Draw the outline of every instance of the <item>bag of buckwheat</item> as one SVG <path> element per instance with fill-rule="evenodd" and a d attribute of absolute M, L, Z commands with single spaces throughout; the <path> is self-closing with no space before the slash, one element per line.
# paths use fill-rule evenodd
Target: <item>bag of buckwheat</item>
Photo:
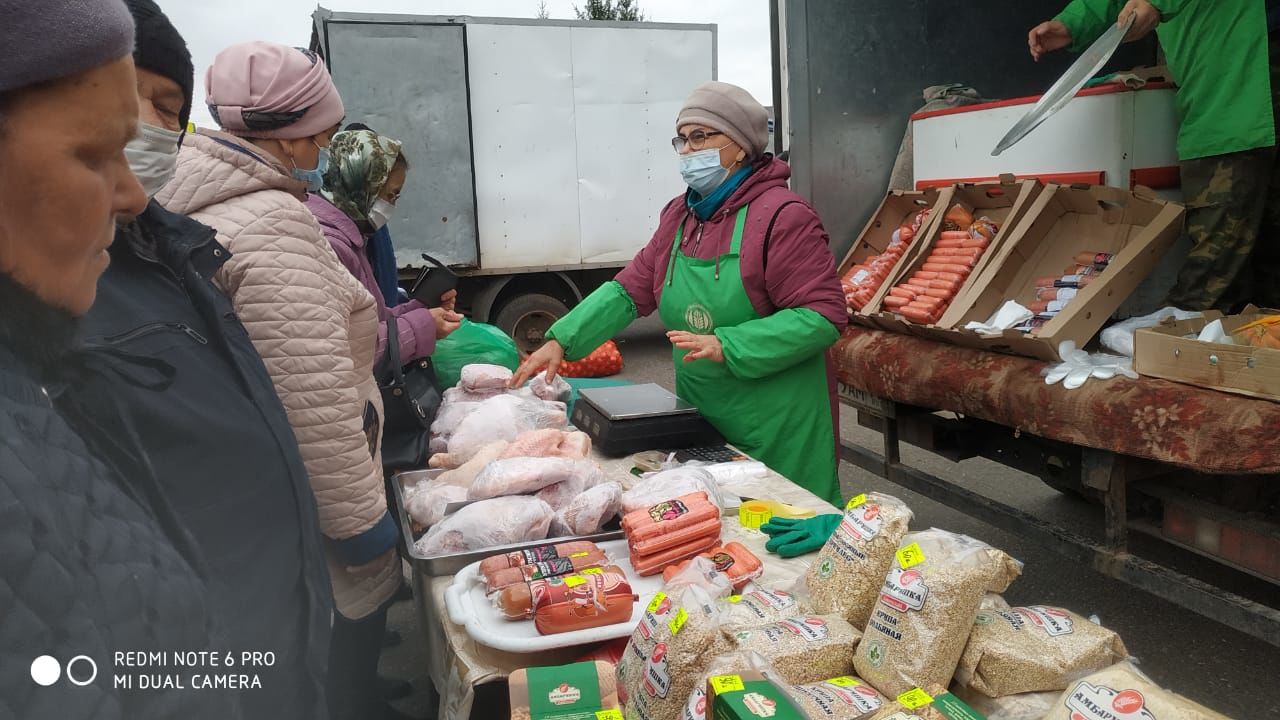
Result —
<path fill-rule="evenodd" d="M 998 697 L 1033 692 L 1064 690 L 1073 681 L 1114 664 L 1129 656 L 1118 634 L 1086 618 L 1061 608 L 1037 605 L 999 610 L 980 610 L 955 675 L 957 682 L 989 697 Z"/>
<path fill-rule="evenodd" d="M 889 571 L 855 657 L 856 673 L 890 698 L 915 688 L 947 685 L 953 676 L 973 626 L 976 612 L 986 593 L 1002 593 L 1020 573 L 1022 565 L 1007 554 L 973 538 L 937 529 L 907 534 Z"/>
<path fill-rule="evenodd" d="M 810 615 L 789 618 L 765 625 L 726 626 L 724 632 L 736 645 L 739 650 L 755 652 L 767 658 L 782 678 L 789 684 L 803 684 L 853 674 L 852 658 L 863 634 L 838 615 Z"/>
<path fill-rule="evenodd" d="M 913 516 L 909 508 L 895 497 L 878 493 L 868 493 L 853 497 L 847 504 L 843 520 L 816 557 L 805 577 L 814 611 L 821 614 L 839 614 L 856 627 L 864 627 L 873 609 L 885 576 L 893 562 L 894 556 Z"/>
<path fill-rule="evenodd" d="M 1159 687 L 1128 661 L 1123 661 L 1076 682 L 1061 695 L 1051 711 L 1041 720 L 1228 720 L 1225 716 L 1201 706 L 1187 699 Z"/>
<path fill-rule="evenodd" d="M 695 686 L 703 680 L 703 672 L 712 659 L 733 649 L 721 631 L 719 600 L 730 593 L 731 586 L 708 581 L 701 566 L 711 561 L 698 557 L 691 566 L 667 583 L 648 605 L 617 665 L 618 688 L 626 720 L 679 720 Z"/>
<path fill-rule="evenodd" d="M 974 691 L 970 688 L 954 684 L 951 689 L 973 709 L 990 720 L 1040 720 L 1052 709 L 1061 692 L 1040 692 L 1024 693 L 996 698 L 992 698 Z"/>
<path fill-rule="evenodd" d="M 887 703 L 886 699 L 870 685 L 856 677 L 846 675 L 825 680 L 821 682 L 790 686 L 789 694 L 811 720 L 858 720 L 877 711 Z"/>
<path fill-rule="evenodd" d="M 789 618 L 813 613 L 810 601 L 803 593 L 803 586 L 794 589 L 768 588 L 752 583 L 743 589 L 740 594 L 728 596 L 722 603 L 722 622 L 728 626 L 740 626 L 763 625 Z"/>

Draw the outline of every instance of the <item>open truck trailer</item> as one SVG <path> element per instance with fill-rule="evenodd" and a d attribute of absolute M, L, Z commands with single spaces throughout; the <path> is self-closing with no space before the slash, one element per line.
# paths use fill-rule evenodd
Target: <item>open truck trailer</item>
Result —
<path fill-rule="evenodd" d="M 1075 391 L 1044 384 L 1043 361 L 935 342 L 924 333 L 895 333 L 871 326 L 853 326 L 833 349 L 842 402 L 855 409 L 860 423 L 883 433 L 882 452 L 845 444 L 843 459 L 905 487 L 1036 541 L 1103 573 L 1280 646 L 1280 531 L 1276 511 L 1280 477 L 1280 404 L 1155 379 L 1091 381 Z M 986 98 L 1021 98 L 1042 93 L 1075 58 L 1064 51 L 1032 63 L 1025 38 L 1030 28 L 1060 11 L 1066 0 L 977 0 L 959 5 L 920 0 L 771 0 L 776 152 L 788 152 L 795 190 L 811 200 L 828 228 L 837 259 L 848 252 L 884 199 L 909 119 L 922 105 L 922 89 L 952 82 L 972 86 Z M 1035 476 L 1056 489 L 1100 503 L 1103 522 L 1101 531 L 1056 526 L 1006 503 L 904 464 L 899 449 L 903 440 L 955 461 L 980 456 Z M 1101 162 L 1081 144 L 1049 149 L 1060 159 L 1053 171 L 1021 173 L 1047 182 L 1154 186 L 1166 197 L 1177 198 L 1178 183 L 1168 126 L 1153 134 L 1137 127 L 1138 142 L 1155 140 L 1158 167 L 1138 168 L 1126 149 Z M 1160 62 L 1155 37 L 1122 46 L 1104 73 Z M 996 175 L 987 161 L 972 173 L 954 171 L 954 181 Z M 1133 127 L 1133 114 L 1118 113 L 1098 123 Z M 1054 142 L 1033 132 L 1022 144 Z M 988 155 L 992 144 L 985 138 L 975 154 Z M 957 130 L 956 147 L 972 138 Z M 1177 263 L 1165 257 L 1164 272 Z"/>

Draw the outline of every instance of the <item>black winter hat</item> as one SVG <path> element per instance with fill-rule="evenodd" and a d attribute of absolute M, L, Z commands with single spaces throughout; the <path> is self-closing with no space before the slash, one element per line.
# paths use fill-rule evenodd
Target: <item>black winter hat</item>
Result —
<path fill-rule="evenodd" d="M 136 24 L 136 43 L 133 57 L 136 66 L 161 75 L 172 80 L 183 90 L 184 102 L 179 118 L 184 131 L 189 120 L 193 98 L 194 72 L 192 57 L 184 39 L 153 0 L 124 0 Z"/>

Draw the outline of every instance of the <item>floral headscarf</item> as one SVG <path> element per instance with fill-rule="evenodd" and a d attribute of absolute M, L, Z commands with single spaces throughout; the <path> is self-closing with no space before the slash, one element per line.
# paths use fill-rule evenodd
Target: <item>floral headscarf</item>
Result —
<path fill-rule="evenodd" d="M 367 214 L 384 189 L 401 149 L 399 141 L 379 135 L 369 130 L 339 131 L 333 137 L 329 146 L 330 162 L 324 178 L 323 196 L 355 222 L 362 232 L 371 233 L 374 229 Z"/>

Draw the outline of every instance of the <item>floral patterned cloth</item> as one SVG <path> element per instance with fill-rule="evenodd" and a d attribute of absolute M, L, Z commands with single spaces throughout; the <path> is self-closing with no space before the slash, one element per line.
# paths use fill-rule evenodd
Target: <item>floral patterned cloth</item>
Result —
<path fill-rule="evenodd" d="M 901 403 L 976 417 L 1041 437 L 1218 474 L 1280 473 L 1280 404 L 1152 378 L 1092 380 L 1074 391 L 1046 384 L 1040 374 L 1045 362 L 952 346 L 920 338 L 851 326 L 832 350 L 840 383 Z"/>

